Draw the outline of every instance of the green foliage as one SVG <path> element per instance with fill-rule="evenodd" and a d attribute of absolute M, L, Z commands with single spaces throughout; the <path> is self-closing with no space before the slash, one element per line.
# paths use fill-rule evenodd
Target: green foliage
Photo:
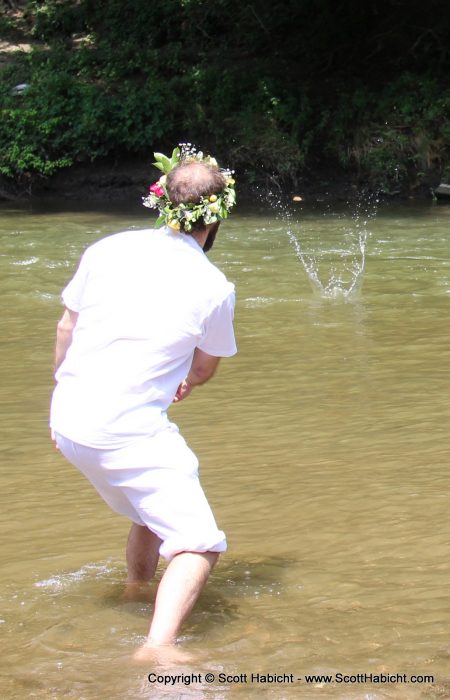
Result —
<path fill-rule="evenodd" d="M 328 152 L 336 156 L 344 167 L 356 166 L 359 172 L 377 186 L 390 191 L 399 186 L 415 187 L 429 173 L 443 172 L 449 158 L 450 142 L 450 89 L 444 89 L 437 79 L 405 73 L 378 92 L 360 88 L 351 95 L 343 93 L 333 115 L 333 121 L 329 124 L 330 136 L 327 145 Z"/>
<path fill-rule="evenodd" d="M 33 51 L 9 53 L 5 68 L 0 69 L 1 120 L 0 125 L 0 174 L 17 179 L 34 175 L 48 175 L 73 163 L 126 154 L 144 155 L 189 140 L 216 154 L 220 161 L 245 172 L 249 180 L 275 175 L 279 181 L 294 184 L 299 174 L 310 172 L 326 161 L 390 190 L 397 185 L 413 186 L 432 174 L 445 172 L 449 164 L 450 140 L 448 70 L 448 24 L 443 20 L 439 0 L 409 4 L 407 13 L 397 0 L 383 0 L 383 12 L 376 3 L 357 3 L 345 0 L 337 5 L 329 0 L 264 0 L 251 4 L 230 0 L 135 0 L 131 5 L 120 0 L 29 0 L 21 17 L 11 13 L 0 20 L 0 37 L 32 41 Z M 19 94 L 12 89 L 21 82 L 30 87 Z"/>

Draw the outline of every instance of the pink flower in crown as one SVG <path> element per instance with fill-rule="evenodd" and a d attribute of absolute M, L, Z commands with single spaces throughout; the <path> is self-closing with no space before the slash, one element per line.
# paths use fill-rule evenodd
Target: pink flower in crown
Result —
<path fill-rule="evenodd" d="M 154 184 L 149 187 L 149 191 L 153 194 L 158 197 L 161 197 L 165 195 L 163 187 L 158 183 L 160 182 L 155 182 Z"/>

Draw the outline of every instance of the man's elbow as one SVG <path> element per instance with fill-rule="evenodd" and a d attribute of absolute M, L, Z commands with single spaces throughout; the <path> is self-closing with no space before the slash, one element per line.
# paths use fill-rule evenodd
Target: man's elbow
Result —
<path fill-rule="evenodd" d="M 200 385 L 205 383 L 213 377 L 218 367 L 220 358 L 210 356 L 206 356 L 199 361 L 198 354 L 196 360 L 192 365 L 187 379 L 194 385 Z"/>
<path fill-rule="evenodd" d="M 78 313 L 66 309 L 63 315 L 57 324 L 57 334 L 64 336 L 71 335 L 76 324 L 78 317 Z"/>
<path fill-rule="evenodd" d="M 201 367 L 196 367 L 191 370 L 190 374 L 194 376 L 194 380 L 192 383 L 200 385 L 205 383 L 213 377 L 216 372 L 217 366 L 213 367 L 204 366 L 206 367 L 199 366 Z"/>
<path fill-rule="evenodd" d="M 66 345 L 72 339 L 73 327 L 66 323 L 61 321 L 57 323 L 56 338 L 57 345 Z"/>

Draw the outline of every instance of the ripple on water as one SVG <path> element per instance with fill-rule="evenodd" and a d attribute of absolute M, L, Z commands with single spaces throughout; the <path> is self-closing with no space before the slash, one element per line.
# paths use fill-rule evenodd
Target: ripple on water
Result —
<path fill-rule="evenodd" d="M 18 266 L 25 266 L 32 265 L 38 262 L 39 262 L 39 257 L 34 256 L 32 257 L 20 260 L 16 260 L 11 262 L 11 265 Z"/>
<path fill-rule="evenodd" d="M 278 301 L 272 297 L 256 296 L 258 297 L 250 297 L 246 298 L 245 303 L 248 308 L 252 308 L 266 305 L 271 304 Z"/>
<path fill-rule="evenodd" d="M 117 568 L 110 563 L 97 564 L 96 562 L 82 566 L 78 571 L 60 574 L 41 581 L 35 582 L 34 586 L 38 588 L 45 588 L 54 591 L 63 591 L 84 580 L 91 578 L 97 579 L 102 578 L 117 571 Z"/>

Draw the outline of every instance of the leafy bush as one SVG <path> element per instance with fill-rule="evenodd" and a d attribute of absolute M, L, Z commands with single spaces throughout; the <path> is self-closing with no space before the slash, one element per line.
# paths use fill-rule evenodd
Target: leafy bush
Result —
<path fill-rule="evenodd" d="M 448 60 L 445 24 L 433 10 L 440 0 L 430 0 L 426 8 L 413 3 L 408 10 L 408 22 L 397 0 L 386 0 L 383 14 L 374 5 L 343 0 L 338 9 L 330 0 L 264 0 L 249 4 L 231 0 L 134 0 L 132 6 L 119 0 L 29 0 L 22 16 L 9 15 L 0 22 L 0 36 L 30 36 L 33 51 L 10 53 L 6 68 L 0 71 L 2 118 L 0 122 L 0 174 L 17 180 L 24 176 L 47 175 L 76 162 L 89 162 L 101 157 L 128 154 L 146 155 L 153 150 L 167 150 L 178 141 L 192 141 L 215 153 L 222 162 L 245 171 L 250 180 L 267 173 L 286 183 L 294 183 L 301 172 L 320 168 L 321 163 L 345 169 L 384 187 L 413 186 L 425 177 L 445 172 L 449 164 L 449 122 L 450 92 L 446 82 Z M 17 95 L 12 88 L 21 82 L 30 87 Z"/>
<path fill-rule="evenodd" d="M 359 173 L 371 180 L 372 184 L 387 190 L 402 186 L 415 187 L 427 173 L 443 172 L 449 159 L 450 141 L 450 89 L 443 89 L 436 79 L 429 77 L 420 78 L 409 73 L 405 73 L 377 93 L 361 88 L 351 95 L 343 94 L 329 124 L 330 136 L 326 149 L 338 158 L 343 167 L 356 166 Z"/>

